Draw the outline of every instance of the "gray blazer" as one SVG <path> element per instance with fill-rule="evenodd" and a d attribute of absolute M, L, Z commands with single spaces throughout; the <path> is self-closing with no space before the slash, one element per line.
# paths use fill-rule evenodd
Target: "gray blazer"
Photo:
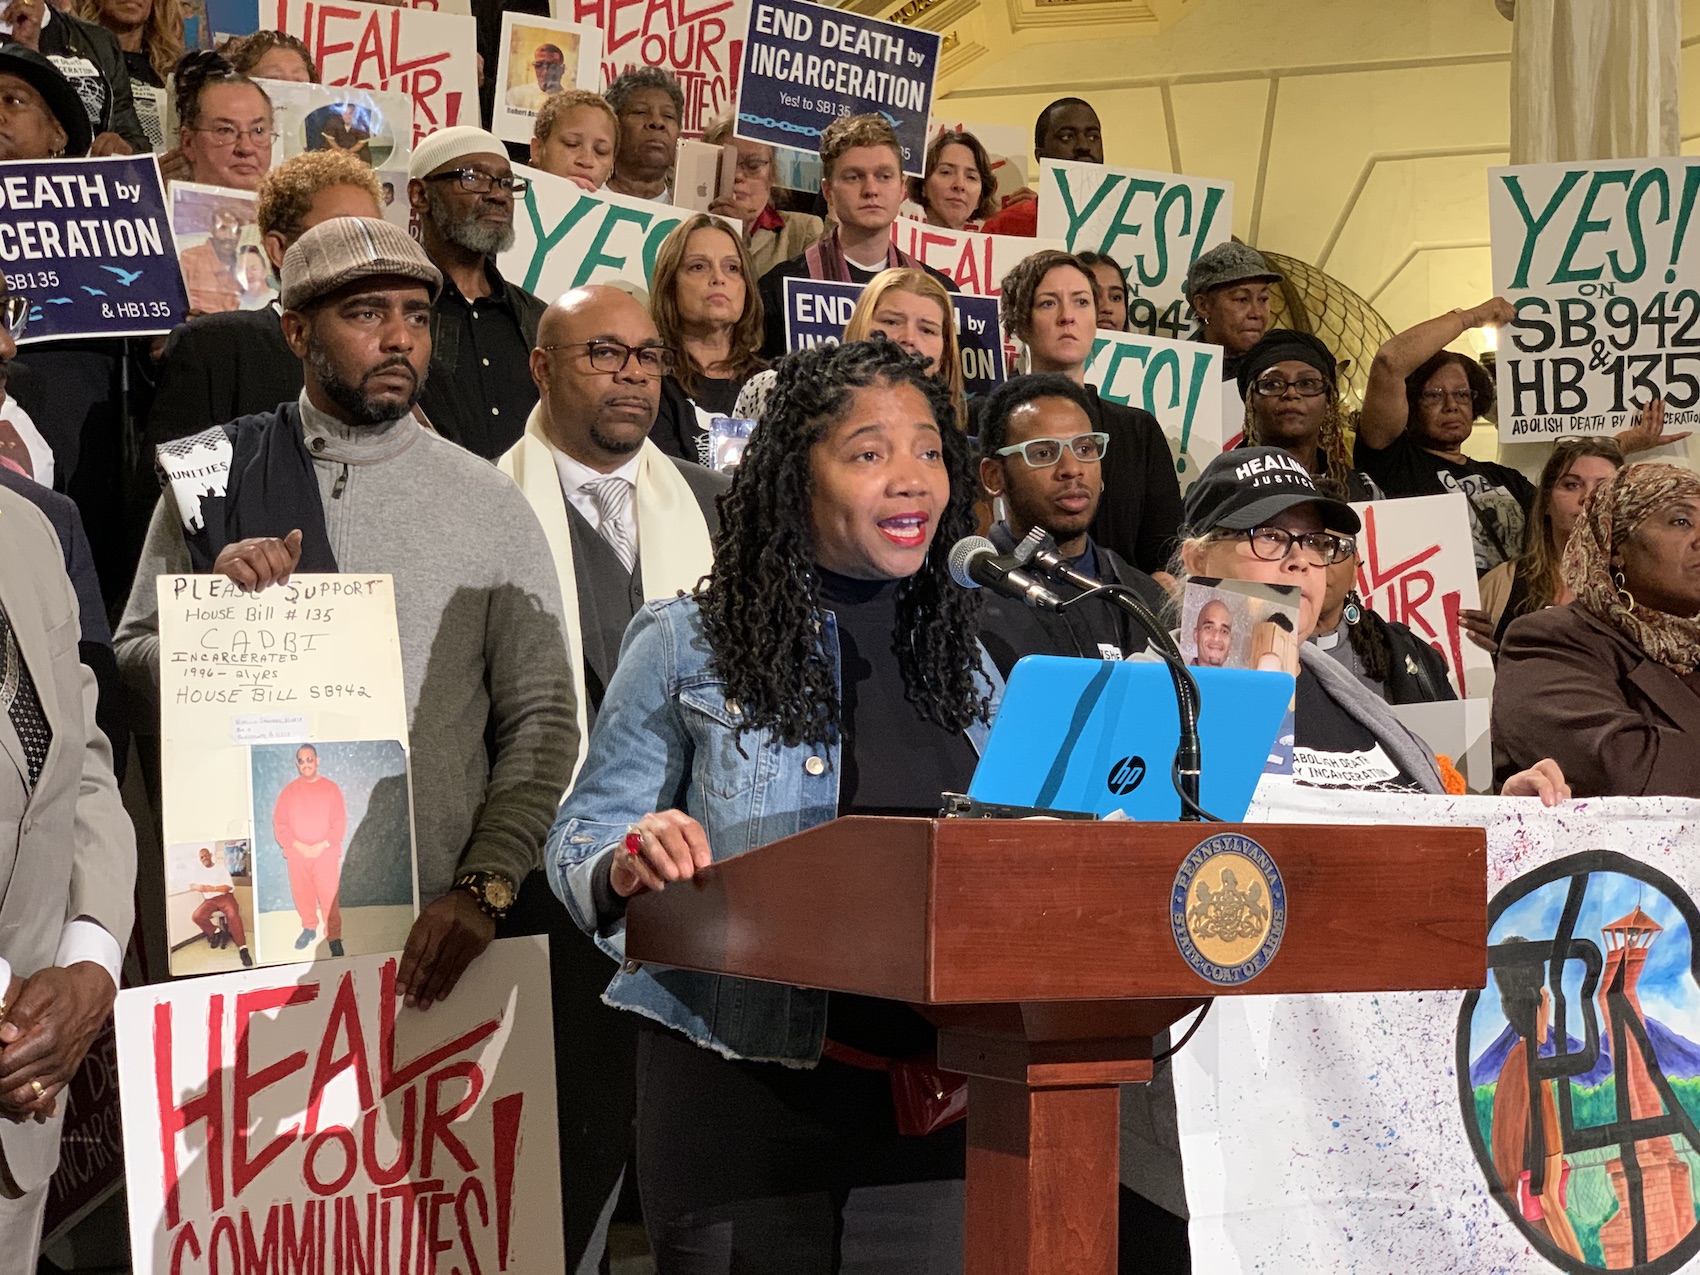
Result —
<path fill-rule="evenodd" d="M 54 964 L 64 923 L 82 916 L 97 922 L 125 946 L 131 933 L 136 862 L 134 830 L 118 796 L 107 738 L 96 724 L 96 685 L 93 673 L 78 660 L 78 605 L 51 525 L 34 505 L 9 489 L 0 488 L 0 598 L 35 686 L 53 738 L 44 767 L 33 792 L 28 786 L 25 754 L 8 715 L 0 713 L 0 953 L 22 977 Z M 60 1116 L 44 1124 L 0 1122 L 0 1195 L 33 1191 L 50 1177 L 59 1159 Z"/>

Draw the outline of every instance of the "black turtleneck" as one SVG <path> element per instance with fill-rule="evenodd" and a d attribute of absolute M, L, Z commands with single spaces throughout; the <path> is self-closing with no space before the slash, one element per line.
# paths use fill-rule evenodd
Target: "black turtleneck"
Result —
<path fill-rule="evenodd" d="M 897 581 L 861 581 L 819 568 L 821 605 L 834 613 L 839 643 L 842 696 L 842 737 L 838 814 L 935 816 L 944 791 L 965 792 L 978 760 L 972 745 L 961 732 L 949 730 L 922 716 L 919 707 L 908 699 L 898 658 Z"/>

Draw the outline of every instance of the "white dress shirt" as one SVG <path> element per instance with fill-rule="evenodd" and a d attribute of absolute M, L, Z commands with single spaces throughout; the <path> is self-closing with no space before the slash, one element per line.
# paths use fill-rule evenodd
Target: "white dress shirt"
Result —
<path fill-rule="evenodd" d="M 588 486 L 608 477 L 621 477 L 635 488 L 642 453 L 634 453 L 628 461 L 609 473 L 595 470 L 552 446 L 551 447 L 563 493 L 568 502 L 578 511 L 598 534 L 602 533 L 602 521 L 601 510 L 595 496 Z M 635 523 L 630 529 L 633 546 L 637 545 L 637 529 Z M 635 500 L 632 506 L 635 514 Z"/>

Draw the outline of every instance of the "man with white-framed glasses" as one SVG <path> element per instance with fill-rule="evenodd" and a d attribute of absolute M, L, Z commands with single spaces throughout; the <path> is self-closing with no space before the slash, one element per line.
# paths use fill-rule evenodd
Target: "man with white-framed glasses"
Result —
<path fill-rule="evenodd" d="M 1016 378 L 987 396 L 979 414 L 980 480 L 985 493 L 1001 504 L 1002 515 L 988 534 L 1001 553 L 1009 553 L 1035 527 L 1047 532 L 1081 575 L 1134 588 L 1149 606 L 1161 610 L 1166 599 L 1158 583 L 1091 537 L 1089 530 L 1104 491 L 1103 460 L 1112 441 L 1109 434 L 1094 429 L 1087 392 L 1065 375 L 1053 373 Z M 1042 654 L 1119 659 L 1144 649 L 1147 640 L 1118 608 L 1088 603 L 1064 613 L 1042 612 L 1010 599 L 986 595 L 981 640 L 1005 676 L 1022 655 Z M 1080 591 L 1063 583 L 1057 589 L 1067 597 Z"/>
<path fill-rule="evenodd" d="M 420 243 L 445 280 L 432 312 L 433 357 L 421 408 L 436 431 L 489 460 L 497 459 L 519 439 L 537 396 L 528 368 L 545 302 L 500 276 L 495 258 L 514 243 L 514 202 L 528 189 L 526 179 L 515 176 L 503 142 L 482 128 L 459 126 L 433 132 L 413 151 L 407 195 L 420 224 Z"/>

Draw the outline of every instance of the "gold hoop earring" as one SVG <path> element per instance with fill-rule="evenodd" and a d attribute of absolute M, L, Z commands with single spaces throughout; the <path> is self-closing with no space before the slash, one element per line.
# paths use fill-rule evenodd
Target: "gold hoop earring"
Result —
<path fill-rule="evenodd" d="M 1621 603 L 1627 611 L 1632 612 L 1636 610 L 1636 602 L 1632 594 L 1627 588 L 1624 574 L 1621 570 L 1613 574 L 1612 581 Z"/>

